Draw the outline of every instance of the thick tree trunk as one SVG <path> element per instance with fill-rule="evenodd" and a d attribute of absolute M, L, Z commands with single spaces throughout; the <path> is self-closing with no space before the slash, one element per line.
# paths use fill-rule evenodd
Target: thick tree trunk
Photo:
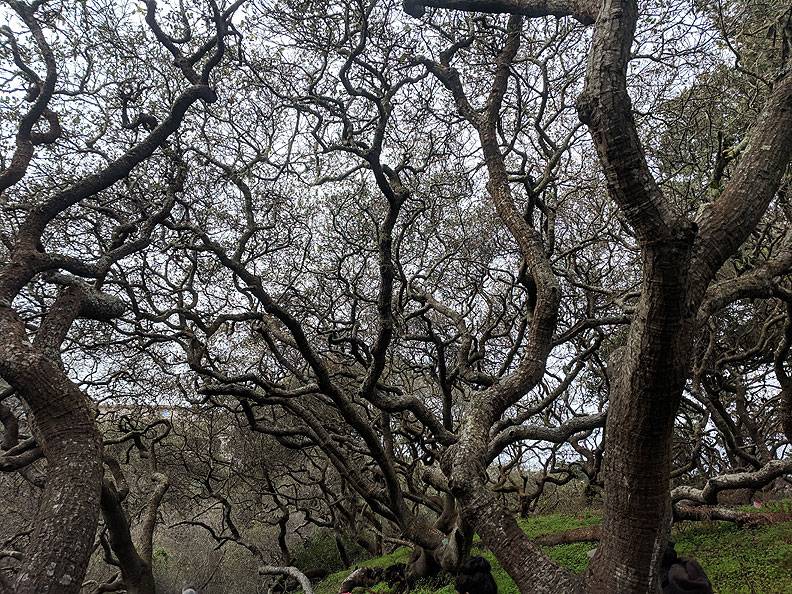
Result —
<path fill-rule="evenodd" d="M 582 591 L 582 583 L 578 578 L 549 559 L 538 545 L 532 542 L 525 534 L 517 523 L 513 510 L 506 508 L 496 495 L 482 486 L 477 495 L 465 498 L 463 511 L 475 527 L 476 532 L 516 583 L 521 592 L 536 594 L 574 594 Z"/>
<path fill-rule="evenodd" d="M 723 193 L 702 212 L 695 225 L 679 217 L 658 186 L 647 163 L 636 128 L 626 78 L 638 12 L 636 0 L 603 0 L 599 3 L 495 2 L 458 2 L 435 0 L 424 4 L 453 9 L 519 13 L 531 16 L 562 14 L 585 17 L 581 23 L 596 19 L 585 89 L 577 104 L 581 121 L 589 126 L 608 184 L 609 193 L 627 219 L 641 247 L 643 279 L 641 298 L 632 322 L 627 344 L 612 362 L 614 379 L 610 396 L 605 457 L 605 512 L 602 542 L 585 578 L 589 593 L 643 594 L 657 592 L 656 564 L 664 547 L 671 518 L 669 488 L 672 428 L 688 368 L 696 311 L 706 290 L 719 269 L 751 232 L 775 193 L 792 154 L 792 76 L 779 80 L 751 135 L 749 147 Z M 451 463 L 444 470 L 463 506 L 463 512 L 524 592 L 574 592 L 574 586 L 562 572 L 553 569 L 520 532 L 512 516 L 497 509 L 497 501 L 486 493 L 476 461 L 482 450 L 479 436 L 469 436 L 499 417 L 503 411 L 477 393 L 473 407 L 481 421 L 466 420 Z M 519 45 L 510 41 L 496 62 L 496 78 L 484 116 L 473 110 L 450 63 L 426 65 L 453 93 L 459 112 L 478 127 L 490 175 L 489 188 L 500 215 L 513 232 L 530 264 L 531 234 L 515 228 L 517 221 L 509 207 L 508 192 L 494 128 L 479 125 L 498 119 L 501 99 L 508 77 L 501 67 L 509 61 L 508 49 Z M 424 2 L 407 2 L 408 14 L 422 15 Z M 493 415 L 480 412 L 493 406 Z"/>
<path fill-rule="evenodd" d="M 680 230 L 679 237 L 647 248 L 644 257 L 644 278 L 641 297 L 626 345 L 614 355 L 610 371 L 613 376 L 606 433 L 604 472 L 605 484 L 605 504 L 601 543 L 588 571 L 587 591 L 598 594 L 644 593 L 657 591 L 657 576 L 654 569 L 664 548 L 671 519 L 669 488 L 673 423 L 684 385 L 691 345 L 693 315 L 687 308 L 687 275 L 693 236 Z"/>
<path fill-rule="evenodd" d="M 21 321 L 10 309 L 0 306 L 0 375 L 15 388 L 19 397 L 28 405 L 35 435 L 48 462 L 46 481 L 34 522 L 31 537 L 16 583 L 16 594 L 77 594 L 80 590 L 91 552 L 99 514 L 99 499 L 102 476 L 102 440 L 88 399 L 66 375 L 60 363 L 56 337 L 66 332 L 80 306 L 80 300 L 74 293 L 62 294 L 38 331 L 36 344 L 31 344 Z"/>
<path fill-rule="evenodd" d="M 20 594 L 75 594 L 79 592 L 89 559 L 98 520 L 99 508 L 99 494 L 102 474 L 101 453 L 101 439 L 85 397 L 74 384 L 64 377 L 61 370 L 46 362 L 38 368 L 41 372 L 14 383 L 27 402 L 32 403 L 31 409 L 48 463 L 46 484 L 40 500 L 29 547 L 18 576 L 15 593 Z"/>

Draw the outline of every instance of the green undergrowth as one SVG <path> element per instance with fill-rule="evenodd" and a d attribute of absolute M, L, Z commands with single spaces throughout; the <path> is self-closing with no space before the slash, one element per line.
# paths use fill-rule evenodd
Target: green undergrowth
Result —
<path fill-rule="evenodd" d="M 402 547 L 389 554 L 382 556 L 366 560 L 356 564 L 355 567 L 387 567 L 396 563 L 406 563 L 410 555 L 410 548 Z M 338 594 L 338 589 L 343 580 L 350 574 L 350 569 L 346 569 L 331 574 L 315 587 L 315 594 Z M 387 589 L 382 584 L 380 588 L 374 588 L 375 591 L 380 591 L 385 592 Z"/>
<path fill-rule="evenodd" d="M 686 523 L 675 530 L 674 536 L 677 542 L 677 551 L 683 556 L 695 558 L 702 566 L 718 592 L 722 594 L 787 594 L 792 592 L 792 522 L 788 522 L 754 529 L 741 529 L 731 523 L 720 522 L 716 523 Z"/>
<path fill-rule="evenodd" d="M 674 528 L 673 537 L 677 543 L 676 550 L 680 555 L 696 559 L 703 566 L 718 594 L 786 594 L 792 592 L 792 521 L 754 529 L 740 528 L 725 522 L 685 522 Z M 529 537 L 562 532 L 575 528 L 599 524 L 602 519 L 598 512 L 585 511 L 574 515 L 551 514 L 522 519 L 517 522 Z M 562 566 L 579 573 L 585 570 L 589 561 L 587 554 L 596 543 L 574 543 L 544 548 L 549 556 Z M 485 556 L 491 563 L 499 594 L 519 594 L 518 589 L 490 552 L 481 543 L 475 542 L 473 554 Z M 452 576 L 443 575 L 431 581 L 417 584 L 412 594 L 454 594 Z M 394 563 L 406 562 L 409 556 L 408 548 L 401 548 L 388 555 L 361 562 L 358 566 L 386 567 Z M 332 574 L 315 587 L 316 594 L 337 594 L 339 585 L 349 573 L 349 569 Z M 390 591 L 386 585 L 380 584 L 372 590 L 386 594 Z"/>
<path fill-rule="evenodd" d="M 341 570 L 344 566 L 338 550 L 334 534 L 328 530 L 320 530 L 315 533 L 298 549 L 294 553 L 293 565 L 302 570 L 314 568 L 323 568 L 331 572 Z M 370 555 L 364 548 L 348 539 L 343 540 L 349 560 L 356 564 L 366 559 Z"/>

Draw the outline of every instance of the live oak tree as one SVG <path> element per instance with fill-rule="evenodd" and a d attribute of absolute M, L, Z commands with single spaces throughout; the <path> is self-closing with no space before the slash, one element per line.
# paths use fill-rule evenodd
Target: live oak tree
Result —
<path fill-rule="evenodd" d="M 591 132 L 620 228 L 605 226 L 626 253 L 621 268 L 585 284 L 579 263 L 560 273 L 553 269 L 560 187 L 576 162 L 563 156 L 580 141 L 577 124 L 569 116 L 574 88 L 544 89 L 535 109 L 521 88 L 518 64 L 535 64 L 547 80 L 554 72 L 542 58 L 520 59 L 524 24 L 517 14 L 505 26 L 480 18 L 452 22 L 450 34 L 439 24 L 418 41 L 400 41 L 391 34 L 392 21 L 376 6 L 343 5 L 335 11 L 261 13 L 258 28 L 280 28 L 278 59 L 303 70 L 304 77 L 283 76 L 278 61 L 249 54 L 245 65 L 264 95 L 250 116 L 288 126 L 290 142 L 278 150 L 276 124 L 263 136 L 237 104 L 208 134 L 202 156 L 223 178 L 244 218 L 237 234 L 225 234 L 227 213 L 195 198 L 188 216 L 172 224 L 187 249 L 178 283 L 184 296 L 148 316 L 153 322 L 175 314 L 189 365 L 207 381 L 198 391 L 211 403 L 234 397 L 251 426 L 296 446 L 320 447 L 369 505 L 418 546 L 420 564 L 455 566 L 475 529 L 525 591 L 650 591 L 656 580 L 653 561 L 663 546 L 671 514 L 669 487 L 673 424 L 700 324 L 719 308 L 745 295 L 746 277 L 710 287 L 722 265 L 756 225 L 779 188 L 788 157 L 788 83 L 782 72 L 738 155 L 718 153 L 729 165 L 711 178 L 721 186 L 701 209 L 664 196 L 644 156 L 627 92 L 626 73 L 637 15 L 634 5 L 506 5 L 472 2 L 447 7 L 523 13 L 527 17 L 567 16 L 596 29 L 589 51 L 586 87 L 578 90 L 577 112 Z M 583 330 L 628 322 L 630 332 L 606 354 L 610 375 L 593 370 L 609 399 L 604 458 L 606 517 L 599 554 L 583 582 L 557 567 L 518 530 L 512 511 L 488 484 L 487 466 L 512 442 L 527 439 L 560 441 L 603 424 L 604 414 L 568 417 L 558 427 L 522 424 L 557 402 L 579 372 L 576 364 L 533 405 L 520 401 L 544 380 L 551 349 L 579 337 Z M 482 221 L 437 200 L 448 190 L 457 204 L 485 186 L 500 221 L 511 236 L 498 250 L 515 258 L 512 275 L 471 284 L 457 284 L 471 274 L 463 266 L 494 255 L 486 250 L 460 260 L 456 251 L 478 245 L 473 236 L 456 243 L 435 231 L 441 221 L 460 220 L 455 233 Z M 584 292 L 605 294 L 623 308 L 608 317 L 580 311 L 565 332 L 556 333 L 562 298 L 560 278 Z M 551 29 L 531 30 L 533 44 L 543 32 L 555 43 L 570 42 L 572 56 L 587 44 L 579 29 Z M 197 279 L 207 276 L 230 291 L 213 309 L 199 305 Z M 407 97 L 416 92 L 424 137 L 412 140 Z M 468 176 L 432 175 L 437 156 L 456 155 L 455 168 Z M 442 83 L 454 101 L 450 110 L 439 106 L 430 78 Z M 432 135 L 434 118 L 455 131 L 456 144 Z M 592 334 L 577 347 L 584 362 L 599 348 Z M 772 285 L 788 266 L 769 257 L 768 276 Z M 240 147 L 215 132 L 229 125 L 245 141 Z M 430 530 L 407 501 L 434 512 Z M 480 149 L 485 168 L 480 172 L 464 154 Z M 301 189 L 306 181 L 325 190 L 330 201 Z M 422 255 L 409 252 L 411 238 L 419 236 Z M 742 200 L 748 184 L 761 200 Z M 456 66 L 459 54 L 480 67 Z M 562 246 L 581 260 L 587 250 Z M 520 145 L 534 137 L 537 146 L 526 152 Z M 360 453 L 371 463 L 350 466 Z M 433 494 L 444 495 L 442 507 L 433 502 Z M 198 189 L 217 183 L 202 177 Z M 599 287 L 621 281 L 624 289 Z M 284 189 L 307 197 L 292 200 Z M 484 269 L 502 267 L 492 258 Z M 656 57 L 674 63 L 671 52 Z M 785 464 L 765 469 L 784 473 Z M 531 164 L 545 176 L 531 176 Z M 629 273 L 634 261 L 641 274 Z"/>
<path fill-rule="evenodd" d="M 598 3 L 567 3 L 430 2 L 425 5 L 531 16 L 570 16 L 594 26 L 585 86 L 577 104 L 580 118 L 589 128 L 608 182 L 609 193 L 630 225 L 641 248 L 642 274 L 641 294 L 633 316 L 626 345 L 613 357 L 605 453 L 605 511 L 600 546 L 582 582 L 590 592 L 643 592 L 657 589 L 656 562 L 664 547 L 670 504 L 668 493 L 672 428 L 689 367 L 697 314 L 720 268 L 754 229 L 777 192 L 792 152 L 792 82 L 783 63 L 763 110 L 748 134 L 742 157 L 719 195 L 695 217 L 683 215 L 667 200 L 649 167 L 638 135 L 627 86 L 627 72 L 638 15 L 637 3 L 619 1 Z M 517 546 L 511 541 L 508 555 L 502 555 L 504 564 L 517 573 L 519 563 L 539 557 L 538 552 L 527 542 Z M 537 591 L 557 591 L 555 571 L 534 571 L 532 588 Z M 406 9 L 415 16 L 423 15 L 424 6 L 410 3 Z M 551 296 L 558 290 L 552 283 L 537 284 Z M 511 17 L 512 31 L 519 31 L 520 18 Z M 517 51 L 503 52 L 502 61 L 511 61 Z"/>
<path fill-rule="evenodd" d="M 477 205 L 453 205 L 484 180 L 471 169 L 471 180 L 447 175 L 441 156 L 448 152 L 467 171 L 463 147 L 446 144 L 446 119 L 459 120 L 452 112 L 438 114 L 435 131 L 428 139 L 404 137 L 399 127 L 422 115 L 402 108 L 408 91 L 431 92 L 437 87 L 416 57 L 403 60 L 385 34 L 394 11 L 387 7 L 349 5 L 343 15 L 310 16 L 276 13 L 277 25 L 294 36 L 295 65 L 316 62 L 302 82 L 283 76 L 264 59 L 245 54 L 263 101 L 247 106 L 235 104 L 215 115 L 218 124 L 207 128 L 202 156 L 224 183 L 196 171 L 195 195 L 172 227 L 181 239 L 174 242 L 167 282 L 180 288 L 177 294 L 137 292 L 140 283 L 130 278 L 130 296 L 144 313 L 144 332 L 152 333 L 151 322 L 180 333 L 189 365 L 206 380 L 198 392 L 219 405 L 232 396 L 255 430 L 269 433 L 294 446 L 320 447 L 366 504 L 418 547 L 415 573 L 441 566 L 453 569 L 464 556 L 473 535 L 444 479 L 433 482 L 439 459 L 460 433 L 460 401 L 501 382 L 507 385 L 515 404 L 528 382 L 542 379 L 546 353 L 539 355 L 528 379 L 509 373 L 519 359 L 530 360 L 519 337 L 546 325 L 544 303 L 535 303 L 535 281 L 518 259 L 515 273 L 490 273 L 505 252 L 514 259 L 514 249 Z M 542 200 L 553 193 L 552 173 L 581 128 L 568 105 L 558 111 L 539 106 L 530 114 L 546 136 L 538 162 L 548 173 L 533 186 L 526 168 L 538 158 L 526 152 L 525 183 L 533 194 L 535 217 L 552 237 L 554 213 Z M 605 414 L 582 415 L 558 427 L 519 425 L 557 402 L 558 392 L 548 386 L 547 395 L 495 430 L 496 439 L 484 454 L 493 461 L 505 447 L 521 439 L 564 440 L 567 435 L 601 426 Z M 283 194 L 293 169 L 315 159 L 318 175 L 315 184 L 331 191 L 332 201 L 309 196 L 304 206 Z M 264 112 L 271 126 L 309 124 L 296 128 L 283 165 L 269 135 L 251 125 Z M 486 242 L 453 238 L 462 231 L 446 219 L 455 209 L 463 226 L 486 224 L 494 237 Z M 229 208 L 245 213 L 239 233 L 225 233 Z M 574 341 L 589 326 L 583 325 L 558 338 L 555 346 Z M 222 301 L 196 297 L 219 286 L 226 287 Z M 401 163 L 390 165 L 382 159 L 397 147 L 405 152 Z M 213 204 L 216 191 L 226 194 L 227 210 L 217 211 Z M 295 123 L 278 114 L 286 109 L 299 114 Z M 565 382 L 571 384 L 583 365 L 574 365 Z M 444 281 L 460 293 L 442 297 Z M 550 54 L 536 68 L 545 68 L 559 56 Z M 495 40 L 500 30 L 484 26 L 484 31 Z M 341 86 L 343 95 L 331 99 L 329 90 Z M 345 38 L 344 28 L 354 24 L 359 30 Z M 585 343 L 581 362 L 595 350 Z M 321 218 L 305 209 L 322 205 Z M 231 141 L 217 130 L 235 129 Z M 491 241 L 504 242 L 502 251 L 492 249 Z M 493 494 L 492 505 L 508 516 Z M 561 115 L 561 131 L 550 128 Z M 302 153 L 316 145 L 320 153 Z M 314 269 L 327 271 L 314 280 Z M 560 44 L 569 32 L 558 31 Z M 322 67 L 336 61 L 339 69 Z"/>
<path fill-rule="evenodd" d="M 413 545 L 412 576 L 458 566 L 477 532 L 524 592 L 654 592 L 657 563 L 672 517 L 745 520 L 719 504 L 730 490 L 767 487 L 790 474 L 790 248 L 787 168 L 792 150 L 792 83 L 789 70 L 789 10 L 779 2 L 636 4 L 630 1 L 432 0 L 399 4 L 353 1 L 246 2 L 232 25 L 236 7 L 183 3 L 128 16 L 112 3 L 86 3 L 57 15 L 46 3 L 9 3 L 18 16 L 4 36 L 4 65 L 24 86 L 14 95 L 19 122 L 4 121 L 9 159 L 2 164 L 4 231 L 1 375 L 10 385 L 0 401 L 3 432 L 1 467 L 44 489 L 30 544 L 18 551 L 17 591 L 76 591 L 93 543 L 125 569 L 126 588 L 152 589 L 151 552 L 157 509 L 184 510 L 181 526 L 264 558 L 244 526 L 269 522 L 283 535 L 291 516 L 358 538 L 374 553 L 395 542 Z M 603 495 L 605 516 L 597 554 L 583 577 L 555 565 L 515 523 L 519 503 L 528 513 L 548 484 L 585 481 L 590 499 Z M 191 430 L 173 423 L 166 439 L 146 429 L 164 401 L 190 405 Z M 135 402 L 128 432 L 99 426 L 87 395 L 103 404 Z M 108 456 L 103 483 L 102 442 L 115 452 L 119 439 L 158 464 L 136 470 Z M 62 31 L 95 32 L 108 56 L 122 57 L 116 77 L 101 53 Z M 130 500 L 147 512 L 142 540 L 131 539 Z M 125 479 L 139 472 L 149 489 L 126 495 Z M 279 565 L 292 562 L 287 541 L 278 537 Z M 94 543 L 101 492 L 106 530 Z M 66 117 L 95 112 L 95 127 Z M 249 440 L 258 445 L 236 462 L 233 454 Z M 76 56 L 74 69 L 57 69 L 63 55 Z M 233 40 L 233 60 L 222 59 Z"/>
<path fill-rule="evenodd" d="M 0 170 L 0 195 L 3 201 L 2 264 L 0 268 L 0 374 L 10 386 L 4 397 L 14 396 L 24 405 L 36 447 L 16 453 L 11 442 L 3 466 L 27 465 L 34 451 L 47 458 L 46 476 L 30 539 L 13 585 L 2 582 L 3 589 L 21 593 L 79 592 L 95 535 L 103 473 L 102 439 L 94 420 L 94 409 L 61 357 L 61 347 L 74 324 L 84 320 L 109 322 L 123 314 L 125 304 L 111 288 L 113 268 L 149 243 L 156 228 L 173 207 L 181 182 L 180 148 L 168 142 L 194 104 L 217 100 L 209 78 L 224 56 L 229 20 L 237 5 L 221 8 L 213 2 L 202 27 L 184 20 L 181 33 L 168 34 L 159 25 L 156 1 L 147 2 L 143 11 L 149 35 L 175 60 L 178 77 L 171 70 L 167 93 L 151 96 L 150 111 L 139 103 L 146 92 L 146 78 L 164 80 L 145 67 L 146 54 L 138 54 L 144 35 L 141 26 L 115 27 L 133 17 L 113 4 L 24 2 L 12 0 L 2 10 L 11 19 L 3 29 L 3 68 L 18 122 L 4 121 L 4 147 L 10 151 Z M 168 155 L 159 163 L 160 184 L 138 186 L 129 175 L 161 148 Z M 36 170 L 43 153 L 56 164 L 43 176 Z M 123 179 L 129 182 L 124 192 L 110 190 Z M 81 119 L 90 113 L 97 119 L 89 124 Z"/>

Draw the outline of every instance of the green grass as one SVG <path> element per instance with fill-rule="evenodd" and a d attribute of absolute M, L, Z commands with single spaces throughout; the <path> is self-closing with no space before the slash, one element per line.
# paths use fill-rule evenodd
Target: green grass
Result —
<path fill-rule="evenodd" d="M 529 537 L 533 537 L 564 532 L 572 529 L 594 525 L 601 523 L 601 514 L 595 511 L 585 510 L 573 515 L 563 514 L 550 514 L 532 517 L 518 520 L 518 524 Z M 588 542 L 582 542 L 543 548 L 550 558 L 560 565 L 577 573 L 582 573 L 587 567 L 589 559 L 587 554 L 596 544 Z"/>
<path fill-rule="evenodd" d="M 370 559 L 355 564 L 356 567 L 387 567 L 396 563 L 407 563 L 411 550 L 405 547 L 402 547 L 389 554 L 383 556 Z M 331 574 L 315 587 L 315 594 L 337 594 L 339 586 L 350 573 L 350 569 L 345 569 Z"/>
<path fill-rule="evenodd" d="M 676 549 L 680 555 L 695 558 L 703 567 L 719 594 L 784 594 L 792 592 L 792 521 L 754 529 L 741 529 L 730 523 L 722 522 L 687 522 L 675 527 L 673 537 L 677 543 Z M 552 514 L 518 520 L 519 524 L 529 537 L 560 532 L 579 527 L 600 524 L 601 518 L 598 512 L 586 511 L 574 515 Z M 594 547 L 595 543 L 574 543 L 544 548 L 549 556 L 559 564 L 577 573 L 584 572 L 589 560 L 586 553 Z M 494 557 L 481 543 L 475 542 L 473 554 L 482 555 L 490 561 L 500 594 L 519 594 L 519 590 Z M 450 576 L 444 576 L 439 580 L 419 584 L 411 591 L 415 594 L 455 594 Z M 384 567 L 393 563 L 406 562 L 410 551 L 402 547 L 389 555 L 369 560 L 358 565 Z M 337 594 L 340 583 L 349 573 L 348 569 L 330 576 L 316 587 L 316 594 Z M 381 585 L 374 591 L 388 593 L 387 586 Z"/>
<path fill-rule="evenodd" d="M 677 541 L 677 550 L 681 555 L 695 558 L 702 566 L 718 592 L 722 594 L 783 594 L 792 592 L 792 521 L 755 529 L 741 529 L 730 523 L 720 522 L 716 523 L 687 523 L 676 529 L 674 535 Z"/>
<path fill-rule="evenodd" d="M 573 515 L 565 514 L 550 514 L 518 519 L 518 523 L 525 533 L 532 538 L 542 535 L 559 533 L 569 530 L 586 526 L 596 525 L 601 522 L 601 514 L 597 511 L 585 510 Z"/>

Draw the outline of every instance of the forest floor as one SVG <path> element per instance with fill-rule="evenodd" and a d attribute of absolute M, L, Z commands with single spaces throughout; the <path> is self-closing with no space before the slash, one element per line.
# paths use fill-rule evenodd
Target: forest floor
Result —
<path fill-rule="evenodd" d="M 703 567 L 718 594 L 792 594 L 792 521 L 756 528 L 738 528 L 735 524 L 724 522 L 684 522 L 675 527 L 673 533 L 677 552 L 682 556 L 696 559 Z M 520 521 L 520 525 L 529 536 L 535 536 L 559 533 L 578 527 L 600 524 L 601 517 L 597 511 L 585 511 L 574 515 L 554 514 L 531 517 Z M 597 543 L 586 542 L 545 547 L 548 555 L 561 565 L 576 572 L 584 572 L 589 560 L 587 554 Z M 473 554 L 482 555 L 490 561 L 500 594 L 520 594 L 515 585 L 484 545 L 475 543 Z M 411 594 L 455 594 L 451 575 L 441 575 L 431 581 L 419 583 Z M 361 562 L 357 566 L 385 567 L 394 563 L 406 562 L 409 556 L 408 548 L 401 548 L 388 555 Z M 339 585 L 351 571 L 347 569 L 331 575 L 315 587 L 316 594 L 337 594 Z M 373 592 L 390 592 L 385 583 L 373 588 Z M 789 507 L 791 503 L 786 501 L 783 507 Z"/>

